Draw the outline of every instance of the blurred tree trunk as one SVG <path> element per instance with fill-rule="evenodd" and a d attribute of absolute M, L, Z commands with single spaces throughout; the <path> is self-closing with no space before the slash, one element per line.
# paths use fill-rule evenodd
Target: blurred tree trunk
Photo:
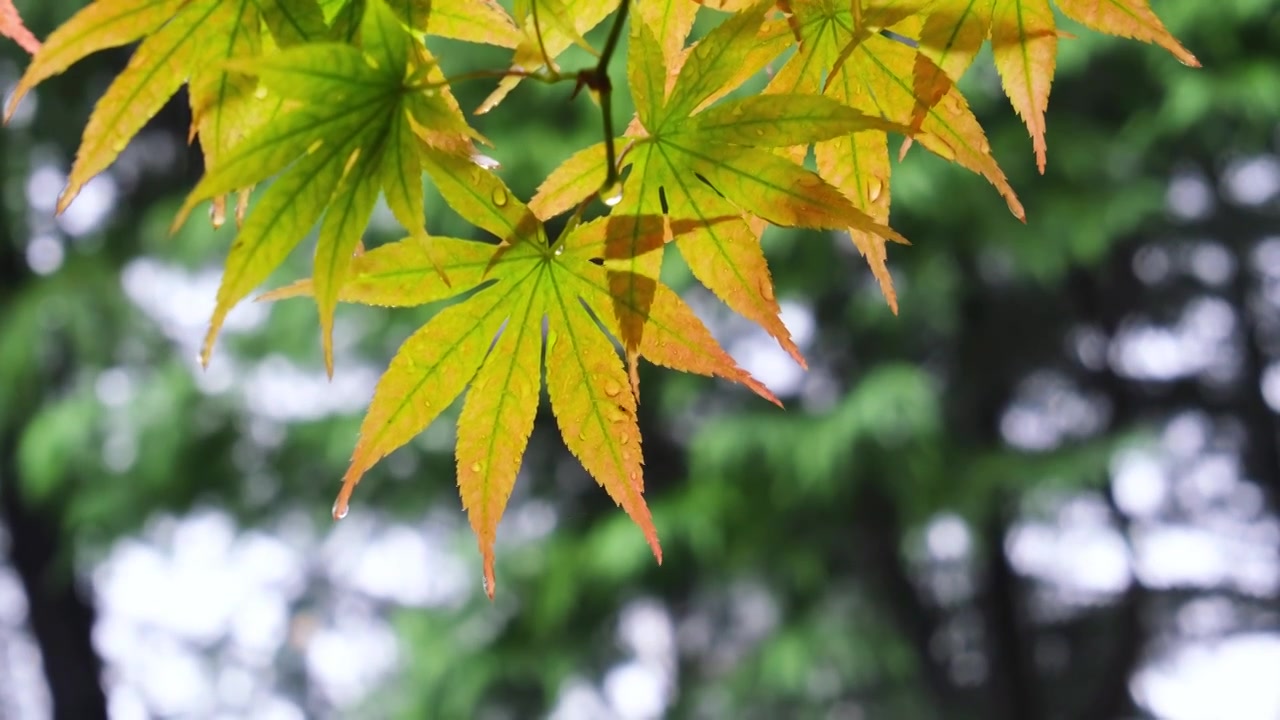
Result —
<path fill-rule="evenodd" d="M 65 541 L 58 512 L 34 507 L 24 496 L 17 458 L 18 441 L 31 410 L 31 406 L 4 408 L 5 415 L 0 419 L 0 518 L 10 534 L 9 554 L 27 597 L 31 629 L 41 652 L 55 720 L 93 720 L 107 717 L 106 697 L 101 685 L 102 663 L 93 646 L 92 636 L 95 614 L 90 602 L 79 593 L 70 565 L 71 550 Z M 30 277 L 23 255 L 9 234 L 9 219 L 0 215 L 0 312 L 11 305 Z M 25 398 L 22 406 L 38 401 L 40 383 L 34 382 Z"/>

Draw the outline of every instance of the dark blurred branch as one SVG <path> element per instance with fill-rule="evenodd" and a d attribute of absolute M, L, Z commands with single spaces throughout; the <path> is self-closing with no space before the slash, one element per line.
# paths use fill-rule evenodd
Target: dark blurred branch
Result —
<path fill-rule="evenodd" d="M 1246 427 L 1247 445 L 1242 454 L 1247 475 L 1270 489 L 1276 499 L 1280 500 L 1280 447 L 1277 442 L 1277 430 L 1273 413 L 1263 395 L 1262 382 L 1267 363 L 1258 335 L 1258 323 L 1250 303 L 1249 272 L 1249 259 L 1243 248 L 1235 244 L 1232 249 L 1237 269 L 1229 291 L 1231 301 L 1238 309 L 1242 343 L 1242 364 L 1239 390 L 1240 394 L 1241 415 Z M 1235 216 L 1239 213 L 1223 209 L 1219 215 Z"/>
<path fill-rule="evenodd" d="M 942 619 L 937 611 L 923 602 L 909 575 L 900 551 L 903 532 L 898 511 L 893 502 L 875 482 L 863 480 L 853 502 L 853 524 L 860 536 L 856 544 L 861 551 L 859 560 L 870 583 L 872 593 L 878 595 L 879 603 L 916 651 L 917 665 L 922 681 L 939 716 L 947 718 L 949 707 L 954 709 L 955 691 L 946 668 L 934 655 L 933 644 Z"/>
<path fill-rule="evenodd" d="M 107 717 L 106 698 L 101 685 L 101 661 L 91 642 L 95 615 L 92 606 L 77 592 L 60 521 L 52 514 L 39 511 L 24 497 L 17 459 L 18 440 L 35 407 L 22 407 L 35 399 L 29 394 L 0 414 L 0 520 L 7 528 L 10 539 L 9 555 L 26 593 L 32 632 L 39 647 L 56 720 L 94 720 Z M 19 245 L 11 235 L 11 221 L 0 202 L 0 322 L 31 277 Z M 0 156 L 10 149 L 0 135 Z"/>
<path fill-rule="evenodd" d="M 106 699 L 100 681 L 102 666 L 91 640 L 95 616 L 94 610 L 77 589 L 69 565 L 69 551 L 63 544 L 59 523 L 29 504 L 23 496 L 16 465 L 16 434 L 8 433 L 0 441 L 0 515 L 10 534 L 10 557 L 26 592 L 32 631 L 40 648 L 54 711 L 53 717 L 59 720 L 90 720 L 107 717 Z"/>
<path fill-rule="evenodd" d="M 1041 716 L 1035 696 L 1036 674 L 1027 652 L 1028 643 L 1024 639 L 1024 613 L 1020 603 L 1021 587 L 1017 574 L 1011 565 L 1005 547 L 1005 540 L 1010 524 L 1009 514 L 1004 503 L 997 499 L 991 511 L 986 530 L 987 560 L 987 578 L 978 600 L 983 614 L 984 637 L 990 677 L 988 686 L 993 698 L 992 707 L 997 712 L 991 716 L 1013 720 L 1033 720 Z"/>

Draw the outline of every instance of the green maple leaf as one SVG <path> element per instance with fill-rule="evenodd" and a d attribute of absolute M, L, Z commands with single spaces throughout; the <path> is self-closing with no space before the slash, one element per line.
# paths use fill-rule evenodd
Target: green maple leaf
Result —
<path fill-rule="evenodd" d="M 900 235 L 869 217 L 820 176 L 770 149 L 800 145 L 865 131 L 905 131 L 905 127 L 866 114 L 817 93 L 731 99 L 710 105 L 755 73 L 793 42 L 784 23 L 765 23 L 771 3 L 765 1 L 727 19 L 688 51 L 679 74 L 669 83 L 667 65 L 676 52 L 668 45 L 659 43 L 648 22 L 633 22 L 628 74 L 639 121 L 621 165 L 630 171 L 614 214 L 667 216 L 671 224 L 684 223 L 677 246 L 696 277 L 734 310 L 765 328 L 802 366 L 805 362 L 783 323 L 759 240 L 764 225 L 758 218 L 777 225 L 814 228 L 854 228 L 904 242 Z M 597 156 L 593 148 L 570 159 L 539 192 L 535 204 L 541 211 L 561 211 L 585 186 L 585 161 Z M 614 293 L 641 307 L 648 301 L 645 284 L 637 279 L 656 277 L 661 267 L 661 247 L 647 253 L 632 252 L 628 272 L 633 284 L 615 283 Z M 634 366 L 639 336 L 624 343 Z M 669 22 L 669 26 L 688 27 L 688 22 Z"/>
<path fill-rule="evenodd" d="M 363 17 L 360 36 L 362 48 L 337 42 L 306 43 L 254 61 L 233 64 L 233 70 L 257 75 L 268 92 L 281 96 L 292 109 L 238 144 L 210 170 L 190 194 L 177 220 L 179 224 L 196 203 L 261 181 L 283 170 L 247 217 L 231 249 L 203 353 L 206 362 L 226 313 L 273 272 L 323 215 L 315 257 L 316 302 L 319 311 L 326 366 L 332 371 L 332 321 L 339 291 L 349 271 L 351 260 L 381 190 L 397 219 L 411 231 L 425 238 L 419 147 L 422 136 L 439 142 L 463 139 L 472 132 L 442 89 L 429 80 L 436 69 L 422 44 L 404 29 L 382 0 L 371 0 Z"/>
<path fill-rule="evenodd" d="M 92 53 L 144 38 L 126 67 L 109 86 L 91 114 L 65 188 L 56 207 L 60 213 L 73 201 L 85 183 L 112 163 L 128 143 L 185 82 L 189 81 L 194 131 L 199 133 L 207 164 L 215 163 L 245 132 L 268 119 L 275 108 L 255 96 L 243 79 L 231 76 L 222 68 L 227 59 L 253 57 L 262 53 L 261 18 L 257 0 L 99 0 L 86 6 L 55 31 L 35 56 L 16 87 L 6 112 L 10 116 L 23 96 L 41 82 L 60 73 Z"/>
<path fill-rule="evenodd" d="M 649 288 L 650 302 L 639 308 L 615 296 L 613 284 L 626 273 L 634 238 L 643 238 L 650 249 L 662 244 L 666 226 L 662 217 L 609 216 L 575 228 L 557 242 L 549 243 L 542 223 L 490 172 L 456 155 L 424 150 L 424 166 L 448 203 L 464 217 L 502 240 L 500 244 L 433 237 L 440 264 L 456 285 L 443 283 L 422 240 L 414 237 L 361 254 L 340 294 L 342 300 L 377 305 L 416 305 L 445 300 L 479 284 L 480 291 L 438 313 L 402 345 L 378 384 L 333 513 L 343 517 L 352 491 L 366 470 L 431 424 L 462 392 L 468 392 L 458 421 L 456 454 L 459 491 L 483 555 L 488 592 L 493 593 L 493 544 L 498 522 L 509 497 L 534 423 L 544 371 L 552 409 L 567 447 L 643 531 L 656 557 L 661 558 L 657 537 L 643 496 L 641 441 L 636 418 L 636 399 L 609 334 L 621 340 L 632 326 L 644 325 L 640 354 L 660 366 L 739 381 L 776 403 L 770 392 L 735 365 L 679 296 L 661 283 L 640 277 Z M 264 296 L 269 300 L 308 294 L 317 286 L 308 280 Z"/>

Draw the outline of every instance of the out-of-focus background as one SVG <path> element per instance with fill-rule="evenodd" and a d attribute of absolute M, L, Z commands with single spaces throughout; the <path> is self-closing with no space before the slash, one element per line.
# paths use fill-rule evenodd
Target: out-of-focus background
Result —
<path fill-rule="evenodd" d="M 453 487 L 451 414 L 366 476 L 349 517 L 336 525 L 327 514 L 378 373 L 424 313 L 345 307 L 339 311 L 337 377 L 324 379 L 313 307 L 304 302 L 238 308 L 207 372 L 194 362 L 231 234 L 195 219 L 171 239 L 165 228 L 201 168 L 186 140 L 185 96 L 167 108 L 61 218 L 51 212 L 90 109 L 129 52 L 105 51 L 39 88 L 0 137 L 0 718 L 447 718 L 592 720 L 661 718 L 1274 720 L 1280 716 L 1280 4 L 1273 0 L 1155 0 L 1156 10 L 1206 67 L 1194 72 L 1157 48 L 1090 34 L 1064 40 L 1049 112 L 1049 173 L 1036 176 L 1029 142 L 983 57 L 964 83 L 1029 214 L 1023 227 L 984 181 L 915 149 L 895 168 L 893 224 L 916 242 L 890 251 L 903 312 L 892 317 L 847 237 L 772 231 L 766 238 L 786 322 L 810 359 L 808 374 L 674 267 L 671 276 L 733 354 L 785 399 L 785 413 L 728 384 L 657 371 L 642 374 L 647 492 L 663 542 L 666 564 L 657 568 L 639 534 L 565 451 L 544 408 L 499 537 L 498 598 L 484 599 L 477 551 Z M 508 182 L 525 195 L 564 157 L 598 138 L 594 108 L 561 87 L 521 89 L 481 123 Z M 18 1 L 29 24 L 43 37 L 84 0 Z M 501 67 L 503 54 L 441 42 L 446 66 Z M 0 88 L 11 89 L 26 59 L 8 42 L 0 50 Z M 471 233 L 430 196 L 432 232 Z M 380 210 L 369 242 L 395 238 L 395 222 Z M 481 82 L 459 90 L 464 106 L 475 107 L 491 87 Z M 304 249 L 279 281 L 308 274 Z"/>

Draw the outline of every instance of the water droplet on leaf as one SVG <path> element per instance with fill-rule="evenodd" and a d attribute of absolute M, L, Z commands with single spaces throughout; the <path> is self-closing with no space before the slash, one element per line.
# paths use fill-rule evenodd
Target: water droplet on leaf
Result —
<path fill-rule="evenodd" d="M 616 397 L 621 392 L 621 388 L 617 383 L 612 380 L 606 380 L 604 386 L 604 391 L 607 396 L 612 397 Z"/>
<path fill-rule="evenodd" d="M 883 190 L 883 183 L 877 178 L 869 178 L 868 193 L 868 198 L 870 202 L 876 202 L 881 195 Z"/>
<path fill-rule="evenodd" d="M 565 246 L 561 245 L 555 249 L 554 254 L 555 256 L 559 256 L 563 254 L 564 252 L 564 247 Z"/>
<path fill-rule="evenodd" d="M 768 302 L 775 302 L 775 293 L 771 281 L 767 278 L 762 278 L 758 283 L 758 288 L 762 297 Z"/>
<path fill-rule="evenodd" d="M 499 186 L 492 191 L 491 198 L 495 206 L 500 207 L 504 207 L 508 201 L 508 194 L 506 190 Z"/>
<path fill-rule="evenodd" d="M 472 473 L 477 473 L 481 472 L 482 465 L 478 462 L 471 463 L 470 469 Z"/>

